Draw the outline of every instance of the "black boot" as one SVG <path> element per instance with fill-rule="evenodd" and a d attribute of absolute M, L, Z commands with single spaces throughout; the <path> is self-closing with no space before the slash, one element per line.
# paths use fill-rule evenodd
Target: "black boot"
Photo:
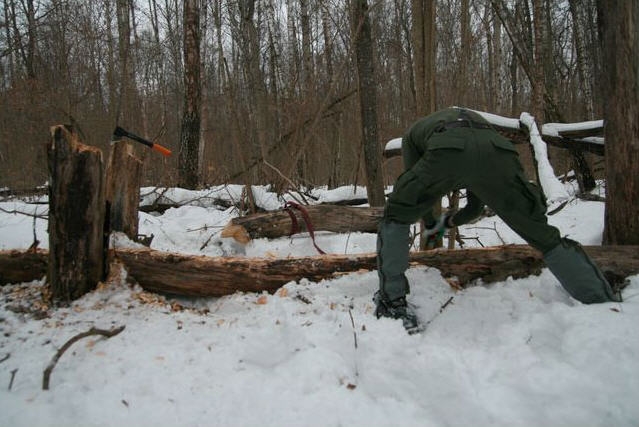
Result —
<path fill-rule="evenodd" d="M 382 296 L 380 292 L 375 292 L 374 301 L 376 304 L 375 314 L 377 318 L 384 317 L 395 319 L 401 319 L 404 327 L 409 333 L 413 333 L 419 331 L 419 324 L 418 319 L 412 308 L 408 304 L 405 297 L 401 297 L 391 301 Z"/>

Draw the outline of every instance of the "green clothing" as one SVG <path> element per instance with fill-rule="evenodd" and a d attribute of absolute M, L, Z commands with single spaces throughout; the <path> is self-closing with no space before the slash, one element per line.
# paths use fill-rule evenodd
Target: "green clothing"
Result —
<path fill-rule="evenodd" d="M 454 108 L 450 108 L 435 113 L 415 123 L 403 138 L 402 151 L 406 170 L 398 179 L 386 205 L 384 220 L 408 224 L 412 224 L 423 218 L 427 224 L 436 222 L 431 209 L 446 193 L 465 187 L 468 191 L 468 204 L 453 216 L 454 225 L 462 225 L 480 215 L 485 202 L 516 232 L 532 246 L 544 253 L 559 245 L 560 235 L 557 229 L 547 224 L 545 213 L 546 207 L 544 198 L 538 187 L 527 180 L 513 144 L 490 127 L 478 129 L 477 124 L 489 124 L 479 115 L 471 111 Z M 456 122 L 460 116 L 472 121 L 471 127 L 457 127 L 447 128 L 446 123 Z"/>
<path fill-rule="evenodd" d="M 378 232 L 377 262 L 380 281 L 380 297 L 390 301 L 404 297 L 410 290 L 404 273 L 408 266 L 408 226 L 423 218 L 427 225 L 435 223 L 431 209 L 444 195 L 453 190 L 464 188 L 468 189 L 468 204 L 452 217 L 454 225 L 462 225 L 480 214 L 485 203 L 529 244 L 542 252 L 548 266 L 568 292 L 577 299 L 585 303 L 617 301 L 607 281 L 577 243 L 562 239 L 558 230 L 547 223 L 545 199 L 538 187 L 527 180 L 513 144 L 490 127 L 480 115 L 463 109 L 451 108 L 433 114 L 415 123 L 403 138 L 402 144 L 405 172 L 398 178 L 393 192 L 388 198 Z"/>

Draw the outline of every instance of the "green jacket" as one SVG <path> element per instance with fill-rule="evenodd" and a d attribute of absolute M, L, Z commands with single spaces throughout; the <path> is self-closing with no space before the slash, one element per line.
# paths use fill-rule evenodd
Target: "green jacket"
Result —
<path fill-rule="evenodd" d="M 488 125 L 489 123 L 480 115 L 472 111 L 458 108 L 448 108 L 432 114 L 414 123 L 403 137 L 402 142 L 402 153 L 405 171 L 411 169 L 424 155 L 428 150 L 429 141 L 431 136 L 445 124 L 459 120 L 463 110 L 466 117 L 470 118 L 474 122 Z M 456 225 L 463 225 L 480 215 L 483 211 L 485 205 L 472 191 L 467 190 L 467 202 L 464 208 L 455 213 L 453 217 L 453 223 Z M 435 223 L 436 219 L 434 217 L 431 208 L 423 214 L 422 218 L 427 227 Z"/>

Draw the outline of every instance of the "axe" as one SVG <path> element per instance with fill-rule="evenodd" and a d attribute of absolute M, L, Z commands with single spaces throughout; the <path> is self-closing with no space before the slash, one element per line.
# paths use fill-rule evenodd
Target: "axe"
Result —
<path fill-rule="evenodd" d="M 171 155 L 171 151 L 165 147 L 156 143 L 154 143 L 136 135 L 127 131 L 117 125 L 112 136 L 112 142 L 117 141 L 125 137 L 141 143 L 162 154 L 167 157 Z"/>

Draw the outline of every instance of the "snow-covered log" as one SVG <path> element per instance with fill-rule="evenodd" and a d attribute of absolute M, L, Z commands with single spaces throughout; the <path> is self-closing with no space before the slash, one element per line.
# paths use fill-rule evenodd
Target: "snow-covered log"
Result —
<path fill-rule="evenodd" d="M 539 131 L 533 116 L 527 113 L 522 113 L 520 120 L 528 129 L 530 137 L 530 142 L 534 150 L 537 169 L 541 186 L 542 186 L 546 197 L 549 203 L 566 200 L 570 197 L 563 185 L 556 177 L 552 166 L 548 158 L 547 147 Z"/>

